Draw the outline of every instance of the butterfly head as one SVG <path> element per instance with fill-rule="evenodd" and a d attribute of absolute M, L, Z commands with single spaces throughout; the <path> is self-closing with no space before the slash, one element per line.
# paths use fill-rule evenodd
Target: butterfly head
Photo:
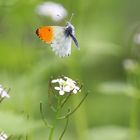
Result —
<path fill-rule="evenodd" d="M 71 37 L 78 49 L 80 48 L 80 47 L 77 40 L 76 39 L 74 35 L 75 34 L 74 27 L 70 22 L 67 22 L 65 29 L 65 31 L 64 32 L 66 37 Z"/>
<path fill-rule="evenodd" d="M 70 34 L 74 35 L 75 31 L 74 33 L 74 26 L 69 22 L 68 21 L 65 27 L 65 34 L 67 37 L 71 35 Z"/>

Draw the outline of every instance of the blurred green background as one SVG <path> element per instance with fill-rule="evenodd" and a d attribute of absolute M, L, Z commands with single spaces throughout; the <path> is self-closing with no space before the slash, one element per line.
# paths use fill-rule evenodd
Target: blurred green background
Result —
<path fill-rule="evenodd" d="M 27 134 L 29 140 L 46 140 L 48 137 L 49 129 L 45 127 L 40 117 L 39 106 L 40 101 L 42 101 L 44 105 L 45 115 L 47 118 L 51 118 L 51 112 L 46 109 L 48 105 L 47 95 L 48 89 L 48 82 L 51 76 L 56 77 L 60 75 L 65 75 L 73 79 L 77 79 L 84 84 L 82 92 L 73 97 L 69 105 L 70 107 L 74 107 L 86 93 L 87 91 L 91 91 L 84 103 L 74 115 L 70 117 L 68 129 L 63 139 L 70 140 L 139 140 L 140 112 L 139 98 L 138 94 L 140 74 L 139 67 L 137 69 L 134 73 L 124 69 L 124 61 L 127 59 L 135 59 L 139 66 L 139 57 L 140 37 L 138 36 L 140 32 L 140 0 L 91 0 L 71 0 L 67 1 L 61 0 L 56 0 L 52 1 L 62 4 L 68 12 L 67 21 L 73 12 L 75 15 L 72 20 L 72 23 L 75 27 L 76 37 L 81 47 L 79 52 L 73 43 L 72 48 L 72 52 L 71 56 L 64 58 L 60 58 L 53 53 L 50 46 L 40 41 L 35 34 L 36 29 L 43 25 L 55 25 L 64 26 L 66 21 L 58 22 L 53 22 L 50 18 L 37 15 L 35 8 L 44 1 L 38 0 L 0 0 L 0 84 L 7 88 L 11 88 L 10 94 L 11 98 L 3 101 L 0 106 L 0 131 L 4 131 L 14 139 L 26 139 Z M 56 129 L 54 139 L 56 139 L 63 129 L 65 123 L 61 122 Z M 129 63 L 127 64 L 129 68 Z"/>

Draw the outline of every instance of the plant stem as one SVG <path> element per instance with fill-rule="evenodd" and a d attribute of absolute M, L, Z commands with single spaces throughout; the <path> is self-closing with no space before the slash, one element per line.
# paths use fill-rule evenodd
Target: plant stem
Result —
<path fill-rule="evenodd" d="M 41 117 L 45 125 L 46 126 L 51 128 L 51 127 L 45 118 L 43 112 L 43 106 L 41 101 L 40 104 L 40 111 Z"/>
<path fill-rule="evenodd" d="M 49 140 L 52 140 L 53 135 L 55 127 L 56 126 L 53 126 L 50 131 L 49 138 Z"/>
<path fill-rule="evenodd" d="M 89 93 L 88 91 L 87 93 L 83 99 L 81 101 L 75 108 L 74 110 L 69 113 L 68 113 L 66 117 L 70 116 L 71 115 L 76 112 L 76 111 L 81 105 L 84 101 Z"/>
<path fill-rule="evenodd" d="M 134 95 L 134 97 L 132 97 L 132 106 L 131 104 L 132 108 L 131 108 L 130 123 L 131 132 L 130 135 L 131 133 L 130 138 L 132 140 L 138 140 L 138 134 L 139 136 L 138 127 L 138 122 L 139 118 L 138 120 L 139 106 L 139 98 L 136 98 L 139 96 L 139 92 L 135 92 Z M 139 81 L 138 77 L 132 74 L 133 75 L 129 75 L 130 80 L 131 84 L 139 90 L 140 89 L 139 85 Z"/>
<path fill-rule="evenodd" d="M 71 95 L 72 94 L 69 94 L 62 103 L 61 105 L 61 109 L 63 107 Z"/>
<path fill-rule="evenodd" d="M 70 117 L 65 118 L 67 119 L 66 122 L 64 129 L 59 139 L 60 140 L 61 140 L 65 133 L 68 126 L 69 118 Z"/>
<path fill-rule="evenodd" d="M 54 124 L 51 129 L 50 131 L 49 138 L 48 140 L 52 140 L 55 128 L 57 124 L 58 120 L 57 118 L 58 118 L 60 110 L 61 110 L 60 103 L 60 99 L 58 99 L 57 106 L 56 114 L 55 115 Z"/>
<path fill-rule="evenodd" d="M 49 136 L 49 140 L 52 140 L 55 128 L 57 123 L 57 119 L 55 117 L 54 124 L 51 129 L 50 132 Z"/>
<path fill-rule="evenodd" d="M 138 117 L 139 105 L 138 107 L 139 103 L 139 100 L 137 98 L 133 98 L 132 101 L 132 105 L 131 116 L 130 120 L 131 132 L 131 140 L 138 140 Z"/>

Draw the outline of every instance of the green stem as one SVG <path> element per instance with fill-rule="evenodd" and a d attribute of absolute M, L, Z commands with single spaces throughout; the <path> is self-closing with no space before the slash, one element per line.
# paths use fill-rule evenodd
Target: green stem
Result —
<path fill-rule="evenodd" d="M 55 128 L 57 124 L 58 120 L 57 118 L 58 118 L 61 107 L 60 104 L 60 99 L 58 99 L 57 105 L 57 109 L 54 121 L 54 125 L 52 127 L 50 131 L 49 138 L 48 140 L 52 140 Z"/>
<path fill-rule="evenodd" d="M 51 128 L 49 136 L 49 140 L 52 140 L 54 132 L 57 122 L 56 118 L 55 116 L 54 124 Z M 58 110 L 56 113 L 57 115 Z"/>
<path fill-rule="evenodd" d="M 40 111 L 41 117 L 45 125 L 46 126 L 50 128 L 52 127 L 47 121 L 44 116 L 43 111 L 43 106 L 41 101 L 40 103 Z"/>
<path fill-rule="evenodd" d="M 68 126 L 69 118 L 68 116 L 66 122 L 66 123 L 63 131 L 59 139 L 60 140 L 61 140 L 65 133 Z"/>
<path fill-rule="evenodd" d="M 61 109 L 63 107 L 68 100 L 71 95 L 72 94 L 69 94 L 62 103 L 61 105 Z"/>
<path fill-rule="evenodd" d="M 76 111 L 81 105 L 84 101 L 89 93 L 88 91 L 87 94 L 85 96 L 77 106 L 75 109 L 66 116 L 67 117 L 71 115 L 76 112 Z"/>
<path fill-rule="evenodd" d="M 131 110 L 130 119 L 130 131 L 131 129 L 130 138 L 132 140 L 138 140 L 138 136 L 139 134 L 138 129 L 138 125 L 139 117 L 138 119 L 139 109 L 139 97 L 138 99 L 139 95 L 139 92 L 135 92 L 134 95 L 134 97 L 132 99 L 132 103 L 131 108 L 132 106 Z M 139 81 L 137 80 L 140 80 L 136 78 L 138 77 L 136 76 L 132 74 L 132 75 L 130 74 L 129 76 L 131 84 L 139 90 L 140 86 L 139 88 Z"/>
<path fill-rule="evenodd" d="M 56 126 L 53 126 L 50 131 L 49 138 L 49 140 L 52 140 L 53 135 L 55 127 Z"/>
<path fill-rule="evenodd" d="M 138 116 L 139 106 L 138 108 L 139 104 L 139 100 L 137 98 L 133 98 L 132 101 L 132 105 L 131 116 L 130 120 L 131 132 L 131 140 L 138 140 Z"/>
<path fill-rule="evenodd" d="M 64 116 L 59 117 L 56 119 L 64 119 L 68 117 L 77 111 L 77 110 L 81 105 L 84 101 L 89 93 L 88 91 L 87 93 L 77 106 L 72 110 L 74 111 L 68 111 L 68 113 Z"/>

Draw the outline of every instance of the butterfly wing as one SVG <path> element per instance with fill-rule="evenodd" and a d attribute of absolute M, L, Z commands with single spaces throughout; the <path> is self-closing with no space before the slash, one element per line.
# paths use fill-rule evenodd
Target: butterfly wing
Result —
<path fill-rule="evenodd" d="M 36 30 L 36 32 L 37 36 L 43 41 L 49 44 L 51 44 L 53 40 L 54 36 L 54 33 L 53 26 L 44 26 L 39 28 Z"/>
<path fill-rule="evenodd" d="M 51 44 L 51 47 L 54 52 L 61 57 L 67 56 L 71 54 L 71 46 L 72 40 L 70 36 L 66 36 L 64 30 L 65 32 L 65 28 L 63 27 L 55 26 L 53 27 L 54 31 L 54 38 Z"/>
<path fill-rule="evenodd" d="M 65 28 L 64 27 L 56 26 L 45 26 L 38 28 L 36 31 L 37 36 L 42 40 L 47 43 L 51 45 L 52 50 L 58 55 L 61 57 L 67 56 L 71 54 L 71 44 L 72 40 L 70 36 L 66 36 L 64 32 L 65 30 Z"/>

